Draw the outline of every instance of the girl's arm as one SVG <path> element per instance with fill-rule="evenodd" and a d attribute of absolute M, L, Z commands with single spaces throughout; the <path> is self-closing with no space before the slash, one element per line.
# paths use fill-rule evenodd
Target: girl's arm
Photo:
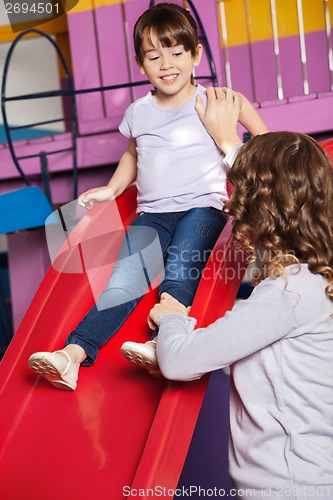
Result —
<path fill-rule="evenodd" d="M 299 299 L 299 294 L 285 290 L 285 278 L 281 277 L 275 280 L 265 280 L 260 283 L 250 297 L 246 300 L 240 301 L 228 312 L 221 318 L 204 328 L 195 329 L 196 319 L 187 316 L 186 308 L 170 295 L 163 293 L 163 300 L 150 311 L 150 320 L 159 326 L 159 333 L 157 339 L 157 352 L 160 369 L 166 378 L 176 380 L 193 380 L 199 378 L 205 373 L 225 367 L 258 351 L 289 335 L 299 326 L 295 318 L 295 307 Z M 306 316 L 301 312 L 305 322 L 310 321 L 310 312 Z"/>
<path fill-rule="evenodd" d="M 205 110 L 200 96 L 197 97 L 196 106 L 196 110 L 200 119 L 208 132 L 213 138 L 220 149 L 226 154 L 230 153 L 234 148 L 242 143 L 237 131 L 238 122 L 248 129 L 252 135 L 258 135 L 269 131 L 262 119 L 250 102 L 241 94 L 225 87 L 211 87 L 206 90 L 207 98 L 207 106 Z"/>
<path fill-rule="evenodd" d="M 79 196 L 79 203 L 87 208 L 89 208 L 97 202 L 112 201 L 124 192 L 127 187 L 136 179 L 137 173 L 137 164 L 136 141 L 130 138 L 128 145 L 128 149 L 122 156 L 114 173 L 107 185 L 90 189 Z"/>
<path fill-rule="evenodd" d="M 233 93 L 238 96 L 240 103 L 240 111 L 238 120 L 251 134 L 253 136 L 260 135 L 269 132 L 269 130 L 257 111 L 245 96 L 238 92 Z"/>

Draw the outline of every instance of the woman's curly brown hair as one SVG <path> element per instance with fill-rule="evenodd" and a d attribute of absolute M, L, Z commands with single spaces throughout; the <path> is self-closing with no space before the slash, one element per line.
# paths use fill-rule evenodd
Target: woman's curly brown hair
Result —
<path fill-rule="evenodd" d="M 262 263 L 257 283 L 268 276 L 280 276 L 286 266 L 295 263 L 307 263 L 310 271 L 315 274 L 321 274 L 328 282 L 324 291 L 333 302 L 333 171 L 329 157 L 317 142 L 309 136 L 291 132 L 274 132 L 255 137 L 243 146 L 237 156 L 234 164 L 228 174 L 228 179 L 233 186 L 233 191 L 229 200 L 224 207 L 233 218 L 233 234 L 235 239 L 243 248 L 256 250 L 260 257 Z"/>

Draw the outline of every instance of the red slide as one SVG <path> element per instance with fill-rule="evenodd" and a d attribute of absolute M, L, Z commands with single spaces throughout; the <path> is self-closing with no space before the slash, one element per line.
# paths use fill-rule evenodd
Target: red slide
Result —
<path fill-rule="evenodd" d="M 333 165 L 333 138 L 329 138 L 320 142 L 321 147 L 326 151 L 330 158 Z"/>
<path fill-rule="evenodd" d="M 71 245 L 59 256 L 56 266 L 49 269 L 0 365 L 0 489 L 3 500 L 38 500 L 83 499 L 116 500 L 124 498 L 152 498 L 151 488 L 176 489 L 196 424 L 209 376 L 190 383 L 177 383 L 151 377 L 148 373 L 125 360 L 119 350 L 125 340 L 147 341 L 148 336 L 147 313 L 157 299 L 156 290 L 150 292 L 140 303 L 117 334 L 100 351 L 97 362 L 91 367 L 81 369 L 78 389 L 74 392 L 58 391 L 28 369 L 27 360 L 34 351 L 61 349 L 64 340 L 93 304 L 94 298 L 91 288 L 102 290 L 112 266 L 109 262 L 121 240 L 122 232 L 112 229 L 103 239 L 102 228 L 107 228 L 114 212 L 121 213 L 122 223 L 126 227 L 134 216 L 135 190 L 131 188 L 116 202 L 95 206 L 80 221 L 70 235 Z M 218 241 L 207 265 L 193 304 L 192 313 L 198 320 L 198 326 L 204 326 L 216 319 L 232 306 L 246 266 L 244 255 L 232 246 L 230 222 L 228 223 Z M 74 268 L 77 262 L 87 267 L 87 262 L 81 262 L 82 252 L 94 240 L 95 264 L 90 264 L 87 272 L 68 272 L 68 262 Z"/>

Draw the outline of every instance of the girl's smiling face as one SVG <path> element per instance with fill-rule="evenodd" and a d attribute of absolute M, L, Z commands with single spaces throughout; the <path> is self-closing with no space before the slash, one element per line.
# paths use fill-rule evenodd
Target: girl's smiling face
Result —
<path fill-rule="evenodd" d="M 194 95 L 194 87 L 191 81 L 193 68 L 200 63 L 202 51 L 202 47 L 199 43 L 194 57 L 190 51 L 185 51 L 184 46 L 176 43 L 169 47 L 162 45 L 160 41 L 153 32 L 145 32 L 143 39 L 142 46 L 143 60 L 142 64 L 137 61 L 141 73 L 147 76 L 149 80 L 156 89 L 155 98 L 161 104 L 170 107 L 178 107 L 187 102 Z"/>

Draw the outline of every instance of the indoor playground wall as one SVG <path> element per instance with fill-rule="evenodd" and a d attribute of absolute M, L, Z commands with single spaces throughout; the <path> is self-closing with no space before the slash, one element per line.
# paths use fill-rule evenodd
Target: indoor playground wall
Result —
<path fill-rule="evenodd" d="M 14 232 L 8 235 L 8 250 L 11 288 L 16 334 L 1 364 L 2 396 L 6 411 L 2 412 L 1 486 L 15 498 L 29 497 L 28 490 L 38 500 L 44 498 L 47 490 L 51 499 L 78 495 L 77 486 L 69 477 L 65 490 L 56 478 L 58 470 L 71 467 L 72 473 L 90 479 L 80 482 L 80 498 L 91 498 L 90 487 L 98 498 L 110 498 L 126 473 L 134 484 L 169 484 L 174 488 L 187 452 L 206 386 L 198 389 L 203 379 L 178 389 L 174 384 L 163 386 L 163 381 L 152 379 L 142 370 L 134 373 L 119 353 L 120 345 L 133 334 L 145 335 L 144 329 L 137 326 L 144 323 L 149 303 L 136 310 L 125 327 L 101 353 L 101 362 L 92 367 L 92 375 L 83 373 L 82 388 L 70 398 L 60 390 L 54 395 L 41 379 L 33 382 L 25 361 L 34 350 L 53 350 L 92 304 L 86 275 L 58 273 L 51 267 L 32 301 L 34 295 L 49 265 L 46 257 L 44 228 L 39 230 Z M 247 95 L 256 106 L 272 130 L 290 129 L 313 134 L 333 134 L 332 33 L 333 0 L 192 0 L 207 34 L 216 69 L 218 84 L 231 86 Z M 67 15 L 38 27 L 53 36 L 64 52 L 71 67 L 76 90 L 81 90 L 138 81 L 143 78 L 136 68 L 132 45 L 132 31 L 135 20 L 150 4 L 149 0 L 103 1 L 81 0 Z M 147 85 L 79 95 L 76 99 L 78 114 L 77 156 L 79 169 L 79 192 L 108 178 L 111 166 L 117 162 L 126 144 L 117 129 L 122 113 L 129 103 L 147 91 Z M 210 381 L 179 484 L 229 487 L 226 464 L 228 404 L 228 379 L 219 371 Z M 31 37 L 23 40 L 11 67 L 8 94 L 13 95 L 65 88 L 63 71 L 45 39 Z M 66 111 L 66 103 L 58 97 L 26 104 L 7 103 L 11 126 L 46 120 Z M 49 156 L 48 164 L 54 203 L 66 204 L 73 192 L 68 188 L 73 163 L 71 154 Z M 15 151 L 22 156 L 38 151 L 50 151 L 54 144 L 70 142 L 72 132 L 64 127 L 56 130 L 25 130 L 24 134 L 48 134 L 41 139 L 21 136 L 15 143 Z M 214 308 L 227 307 L 223 290 L 227 288 L 223 272 L 208 294 L 204 288 L 192 312 L 208 322 Z M 23 184 L 5 144 L 0 144 L 0 194 Z M 14 35 L 1 14 L 0 43 L 1 65 Z M 209 61 L 206 51 L 196 74 L 204 85 L 212 85 Z M 29 157 L 21 163 L 24 171 L 36 181 L 40 175 L 39 159 Z M 68 433 L 74 444 L 63 454 L 62 437 Z M 42 454 L 33 453 L 37 441 L 49 444 Z M 93 224 L 85 227 L 95 235 Z M 118 200 L 128 211 L 129 203 Z M 36 484 L 44 486 L 36 493 Z M 78 445 L 85 453 L 77 454 Z"/>
<path fill-rule="evenodd" d="M 322 137 L 333 133 L 333 64 L 332 45 L 333 0 L 195 0 L 189 1 L 173 0 L 195 12 L 204 29 L 212 55 L 218 84 L 230 86 L 242 92 L 253 102 L 271 130 L 289 129 Z M 150 85 L 127 87 L 123 84 L 145 81 L 135 63 L 132 36 L 133 27 L 138 16 L 151 5 L 149 0 L 81 0 L 65 15 L 37 27 L 51 35 L 63 52 L 72 74 L 76 91 L 86 92 L 76 96 L 78 128 L 77 147 L 77 162 L 79 170 L 79 193 L 94 185 L 105 183 L 126 146 L 126 140 L 117 130 L 125 109 L 135 99 L 145 94 Z M 13 132 L 14 146 L 17 156 L 25 157 L 20 164 L 26 175 L 40 179 L 40 161 L 30 156 L 41 151 L 53 153 L 48 156 L 48 167 L 54 204 L 64 204 L 72 199 L 71 172 L 73 168 L 73 153 L 53 154 L 56 144 L 64 150 L 72 144 L 71 128 L 61 123 L 20 129 Z M 64 72 L 49 42 L 44 38 L 29 35 L 23 38 L 16 47 L 8 72 L 7 95 L 12 96 L 65 88 Z M 68 108 L 68 98 L 56 97 L 6 103 L 10 125 L 20 126 L 33 122 L 49 121 L 63 116 Z M 9 150 L 3 137 L 0 141 L 0 193 L 23 185 Z M 2 66 L 9 47 L 15 37 L 2 11 L 0 33 L 0 62 Z M 214 84 L 207 46 L 205 46 L 202 63 L 196 70 L 197 81 L 206 86 Z M 25 302 L 13 323 L 18 325 L 27 304 Z M 28 304 L 37 285 L 25 291 Z M 109 86 L 118 86 L 111 90 L 97 91 Z M 26 287 L 35 280 L 26 278 Z"/>
<path fill-rule="evenodd" d="M 219 0 L 222 47 L 225 64 L 227 84 L 240 90 L 253 101 L 263 106 L 270 101 L 286 101 L 297 97 L 315 95 L 333 90 L 333 81 L 332 36 L 331 29 L 333 18 L 333 1 L 327 0 Z"/>
<path fill-rule="evenodd" d="M 302 100 L 318 99 L 333 90 L 332 26 L 333 18 L 333 0 L 193 0 L 207 33 L 217 70 L 218 84 L 231 86 L 242 92 L 262 109 L 280 106 Z M 81 0 L 67 15 L 37 27 L 51 33 L 64 52 L 69 63 L 72 55 L 75 84 L 77 89 L 114 85 L 142 79 L 136 67 L 132 45 L 132 29 L 136 19 L 149 5 L 149 0 Z M 26 38 L 21 42 L 18 55 L 13 61 L 9 77 L 9 85 L 13 95 L 62 87 L 63 75 L 53 52 L 46 42 L 35 38 Z M 129 88 L 114 91 L 77 96 L 80 131 L 84 134 L 116 129 L 126 106 L 134 99 L 146 93 L 147 87 Z M 28 117 L 32 115 L 37 119 L 61 113 L 61 98 L 52 98 L 42 104 L 22 103 L 18 106 L 12 105 L 10 111 L 11 123 L 19 125 L 26 122 Z M 2 12 L 0 19 L 0 70 L 10 43 L 15 36 L 6 22 L 6 15 Z M 34 132 L 28 130 L 24 132 L 28 137 L 46 133 L 35 128 Z M 207 59 L 202 62 L 200 71 L 207 72 Z M 63 131 L 63 125 L 53 126 L 51 132 Z M 316 123 L 308 132 L 318 132 Z M 186 5 L 186 1 L 178 1 L 182 5 Z M 325 121 L 323 130 L 328 127 Z"/>
<path fill-rule="evenodd" d="M 11 95 L 16 95 L 61 88 L 64 77 L 62 67 L 58 63 L 55 52 L 50 45 L 38 36 L 29 35 L 17 47 L 14 54 L 8 75 L 8 88 Z M 25 125 L 32 117 L 36 121 L 42 121 L 47 116 L 61 116 L 63 112 L 61 99 L 56 97 L 45 102 L 27 101 L 12 104 L 8 109 L 8 117 L 11 125 Z M 13 33 L 8 23 L 8 19 L 4 10 L 4 3 L 0 3 L 0 80 L 2 78 L 5 60 L 11 44 L 19 33 Z M 70 59 L 68 39 L 67 17 L 63 17 L 37 27 L 52 35 L 65 54 L 70 65 Z M 41 126 L 37 128 L 17 130 L 13 138 L 18 140 L 24 138 L 28 139 L 50 135 L 64 131 L 63 123 L 47 126 Z M 6 139 L 2 117 L 0 113 L 0 143 L 5 143 Z"/>

